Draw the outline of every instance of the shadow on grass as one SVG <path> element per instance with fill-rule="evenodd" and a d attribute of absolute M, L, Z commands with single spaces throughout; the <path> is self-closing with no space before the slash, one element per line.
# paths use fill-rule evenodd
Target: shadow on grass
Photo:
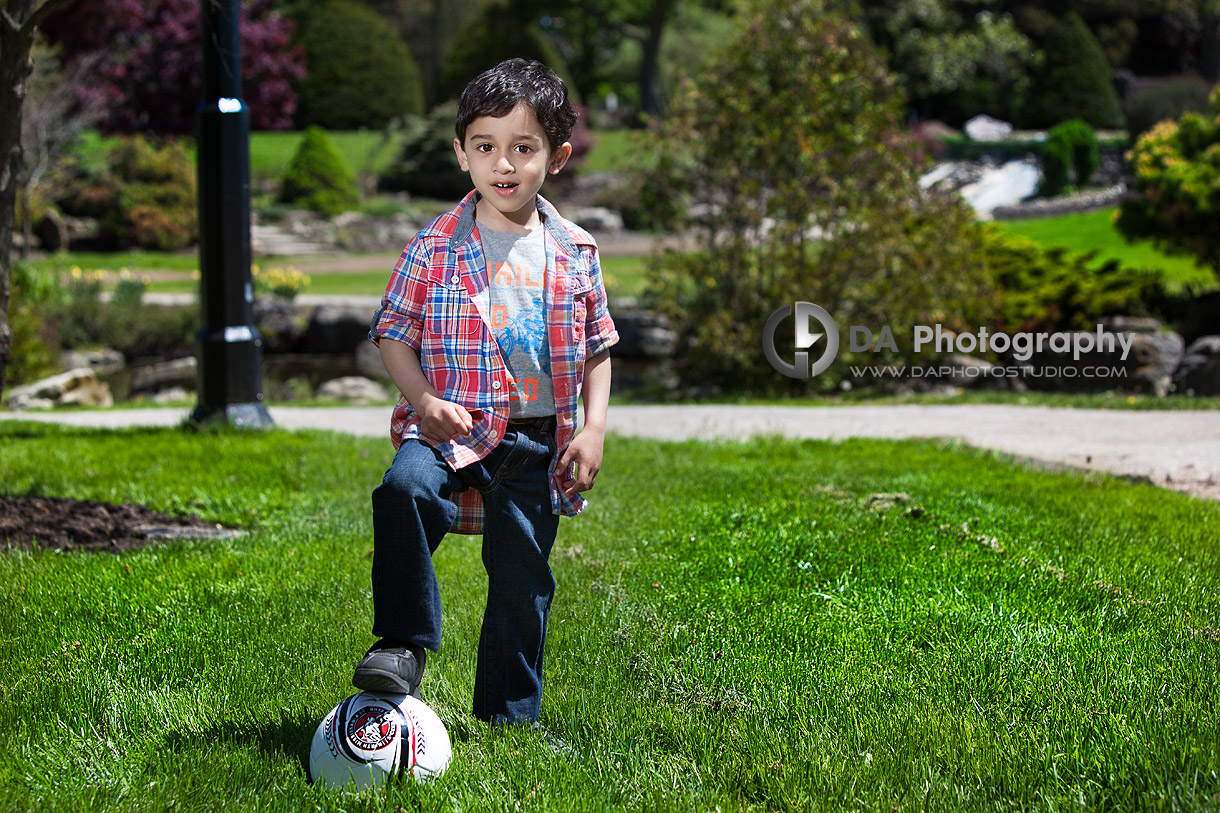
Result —
<path fill-rule="evenodd" d="M 311 742 L 320 720 L 298 713 L 291 717 L 283 717 L 278 721 L 262 725 L 252 720 L 246 722 L 226 721 L 213 726 L 199 733 L 168 732 L 165 742 L 167 750 L 178 752 L 187 751 L 217 743 L 255 746 L 269 756 L 280 757 L 287 756 L 296 759 L 304 776 L 309 777 L 308 765 Z"/>

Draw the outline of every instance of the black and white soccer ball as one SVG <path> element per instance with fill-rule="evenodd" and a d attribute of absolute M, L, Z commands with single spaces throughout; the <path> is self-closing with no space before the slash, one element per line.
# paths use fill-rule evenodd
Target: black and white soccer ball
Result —
<path fill-rule="evenodd" d="M 446 769 L 452 756 L 452 747 L 447 731 L 438 716 L 423 702 L 409 695 L 362 692 L 347 698 L 334 707 L 319 724 L 312 741 L 308 771 L 312 782 L 331 788 L 356 790 L 383 785 L 390 777 L 402 774 L 425 780 L 438 775 Z"/>

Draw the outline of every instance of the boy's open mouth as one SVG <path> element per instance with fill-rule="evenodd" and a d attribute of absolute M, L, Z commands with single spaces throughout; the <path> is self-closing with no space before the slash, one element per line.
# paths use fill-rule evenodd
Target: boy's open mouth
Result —
<path fill-rule="evenodd" d="M 500 182 L 492 184 L 493 188 L 495 188 L 499 194 L 506 195 L 511 194 L 520 184 L 513 182 Z"/>

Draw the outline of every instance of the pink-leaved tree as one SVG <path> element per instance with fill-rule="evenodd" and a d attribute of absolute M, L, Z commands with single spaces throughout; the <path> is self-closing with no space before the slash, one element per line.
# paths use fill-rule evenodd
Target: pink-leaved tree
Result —
<path fill-rule="evenodd" d="M 59 45 L 67 68 L 77 60 L 102 55 L 95 70 L 80 80 L 75 91 L 82 100 L 101 102 L 108 113 L 99 125 L 106 132 L 138 132 L 165 135 L 193 133 L 195 109 L 200 99 L 202 73 L 200 0 L 77 0 L 69 6 L 48 16 L 42 27 L 51 42 Z M 251 0 L 241 5 L 241 45 L 243 92 L 253 129 L 283 129 L 291 126 L 296 105 L 293 83 L 305 75 L 304 50 L 292 45 L 293 22 L 269 0 Z"/>

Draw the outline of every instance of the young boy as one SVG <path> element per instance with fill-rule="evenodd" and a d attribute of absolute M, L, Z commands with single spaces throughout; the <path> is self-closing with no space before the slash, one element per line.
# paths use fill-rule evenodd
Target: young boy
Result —
<path fill-rule="evenodd" d="M 372 575 L 375 643 L 356 668 L 352 684 L 367 691 L 418 693 L 428 651 L 437 652 L 441 641 L 441 603 L 431 557 L 446 532 L 483 533 L 482 556 L 489 578 L 488 598 L 478 647 L 473 713 L 493 724 L 532 723 L 539 717 L 547 620 L 555 586 L 548 563 L 560 516 L 580 513 L 601 465 L 610 379 L 609 349 L 619 338 L 607 309 L 595 242 L 587 233 L 560 216 L 537 192 L 548 174 L 558 174 L 571 154 L 570 134 L 577 118 L 562 80 L 540 63 L 513 58 L 474 78 L 460 98 L 454 146 L 461 169 L 469 172 L 475 189 L 456 207 L 419 232 L 406 247 L 392 274 L 369 335 L 402 395 L 390 421 L 396 456 L 373 496 L 374 548 Z M 577 395 L 583 395 L 585 426 L 576 434 Z"/>

